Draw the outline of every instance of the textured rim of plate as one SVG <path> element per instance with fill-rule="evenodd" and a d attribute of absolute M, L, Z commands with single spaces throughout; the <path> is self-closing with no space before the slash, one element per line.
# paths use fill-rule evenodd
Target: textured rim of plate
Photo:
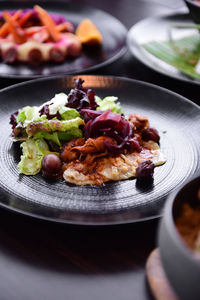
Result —
<path fill-rule="evenodd" d="M 0 202 L 0 207 L 5 208 L 12 212 L 22 214 L 20 215 L 28 216 L 33 218 L 51 222 L 58 223 L 81 226 L 106 226 L 127 224 L 136 223 L 157 219 L 163 216 L 163 213 L 162 213 L 148 217 L 144 217 L 139 219 L 130 220 L 132 219 L 122 220 L 99 222 L 90 221 L 86 223 L 79 221 L 67 220 L 50 217 L 39 215 L 22 210 L 17 208 L 11 207 L 7 205 Z M 194 106 L 200 111 L 200 107 L 192 101 L 181 95 L 172 91 L 157 85 L 146 82 L 133 79 L 125 77 L 114 76 L 108 75 L 109 76 L 100 75 L 96 75 L 80 74 L 80 76 L 88 76 L 99 77 L 114 78 L 118 80 L 137 84 L 143 86 L 147 86 L 157 90 L 163 91 L 165 93 L 176 96 L 180 100 Z M 54 80 L 52 79 L 58 80 L 67 77 L 75 77 L 71 75 L 63 76 L 54 76 L 35 79 L 13 85 L 0 90 L 0 96 L 1 92 L 5 92 L 8 90 L 14 89 L 17 87 L 29 85 L 36 82 L 49 81 Z M 170 191 L 166 197 L 166 200 L 169 195 Z M 178 186 L 174 191 L 179 188 Z M 120 215 L 120 212 L 116 213 Z M 3 190 L 5 194 L 7 193 Z"/>
<path fill-rule="evenodd" d="M 8 75 L 10 74 L 5 75 L 0 73 L 0 78 L 15 79 L 23 79 L 32 80 L 40 78 L 46 78 L 54 76 L 54 77 L 76 75 L 80 74 L 83 72 L 85 73 L 99 69 L 110 64 L 111 64 L 116 61 L 126 53 L 127 49 L 126 36 L 128 31 L 124 24 L 118 19 L 114 16 L 110 14 L 105 11 L 90 5 L 80 4 L 82 7 L 94 9 L 100 11 L 105 14 L 112 17 L 113 18 L 120 23 L 124 30 L 125 34 L 124 44 L 122 48 L 112 57 L 105 61 L 98 64 L 82 70 L 70 73 L 62 73 L 59 75 L 26 75 Z M 50 5 L 57 5 L 60 3 L 61 5 L 65 5 L 69 3 L 73 4 L 78 6 L 78 4 L 74 4 L 72 0 L 70 1 L 65 2 L 58 0 L 57 2 L 51 1 L 53 2 L 50 1 L 45 4 Z M 0 3 L 0 7 L 2 6 L 4 2 L 8 5 L 9 1 L 3 1 L 1 2 Z M 11 1 L 10 4 L 17 5 L 17 1 L 15 2 Z M 45 1 L 39 1 L 36 3 L 40 4 L 45 3 Z M 35 4 L 35 2 L 31 1 L 30 0 L 29 4 Z M 26 1 L 20 1 L 20 3 L 26 4 Z"/>
<path fill-rule="evenodd" d="M 136 30 L 136 26 L 140 26 L 142 24 L 146 22 L 149 22 L 156 19 L 163 18 L 171 17 L 184 14 L 188 16 L 189 15 L 189 11 L 184 8 L 184 9 L 176 11 L 178 12 L 176 13 L 161 14 L 153 17 L 146 18 L 138 22 L 131 27 L 128 32 L 127 37 L 127 45 L 129 50 L 138 60 L 139 61 L 147 67 L 152 70 L 169 78 L 169 77 L 177 80 L 197 85 L 200 85 L 200 80 L 193 79 L 186 75 L 174 67 L 170 65 L 168 66 L 170 66 L 177 70 L 177 72 L 181 74 L 180 76 L 170 72 L 170 73 L 165 69 L 158 66 L 158 67 L 154 66 L 154 65 L 150 59 L 149 61 L 149 59 L 146 54 L 145 55 L 146 50 L 142 49 L 140 44 L 138 44 L 134 37 L 134 31 Z M 156 59 L 159 61 L 159 59 L 155 58 Z M 141 53 L 142 50 L 142 55 Z"/>

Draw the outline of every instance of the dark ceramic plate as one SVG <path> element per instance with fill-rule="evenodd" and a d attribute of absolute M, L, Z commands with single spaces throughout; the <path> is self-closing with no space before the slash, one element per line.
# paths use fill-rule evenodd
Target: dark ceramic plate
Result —
<path fill-rule="evenodd" d="M 192 24 L 193 22 L 189 14 L 190 13 L 185 12 L 180 12 L 175 14 L 163 15 L 145 19 L 139 22 L 132 27 L 129 31 L 127 40 L 129 49 L 136 58 L 148 67 L 164 75 L 183 81 L 185 81 L 199 85 L 200 81 L 184 74 L 180 71 L 174 67 L 153 56 L 144 49 L 142 45 L 151 41 L 165 41 L 169 39 L 168 32 L 169 26 L 172 24 Z M 183 30 L 173 30 L 173 37 L 178 38 L 183 35 Z M 198 32 L 194 29 L 195 30 L 191 30 L 191 33 L 195 33 Z"/>
<path fill-rule="evenodd" d="M 89 48 L 88 50 L 84 50 L 82 54 L 79 58 L 72 60 L 66 60 L 63 64 L 48 63 L 38 67 L 34 67 L 20 63 L 13 65 L 6 64 L 0 61 L 0 77 L 19 78 L 23 79 L 57 75 L 76 74 L 83 72 L 90 71 L 104 66 L 116 60 L 125 52 L 126 46 L 126 35 L 127 31 L 123 24 L 115 18 L 107 13 L 95 8 L 79 4 L 75 4 L 71 3 L 45 1 L 36 3 L 39 4 L 50 12 L 62 15 L 76 26 L 85 18 L 90 18 L 101 32 L 103 39 L 103 44 L 99 49 Z M 0 1 L 0 11 L 7 9 L 8 10 L 13 10 L 21 8 L 32 8 L 35 3 L 30 1 L 18 1 L 14 2 L 4 1 Z"/>
<path fill-rule="evenodd" d="M 69 223 L 94 225 L 115 224 L 133 222 L 156 217 L 160 215 L 167 195 L 197 170 L 200 165 L 200 121 L 200 108 L 185 98 L 162 88 L 145 83 L 127 79 L 98 76 L 83 76 L 85 87 L 93 88 L 100 97 L 111 95 L 118 96 L 126 115 L 132 112 L 138 113 L 148 117 L 152 126 L 159 130 L 161 137 L 161 149 L 168 160 L 165 164 L 155 169 L 154 182 L 149 186 L 141 185 L 134 179 L 116 182 L 110 182 L 101 187 L 93 186 L 81 187 L 65 183 L 61 180 L 54 183 L 49 182 L 40 175 L 32 176 L 18 175 L 17 165 L 20 155 L 20 148 L 18 143 L 12 143 L 10 138 L 11 130 L 9 123 L 9 115 L 25 105 L 38 105 L 51 98 L 57 93 L 64 91 L 68 93 L 74 85 L 75 76 L 41 79 L 19 84 L 5 89 L 0 92 L 0 101 L 1 105 L 0 116 L 0 204 L 10 209 L 26 214 L 50 220 Z"/>

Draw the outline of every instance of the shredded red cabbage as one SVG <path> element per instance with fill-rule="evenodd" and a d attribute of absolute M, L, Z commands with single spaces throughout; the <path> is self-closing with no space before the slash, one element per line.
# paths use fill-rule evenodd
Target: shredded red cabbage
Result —
<path fill-rule="evenodd" d="M 83 109 L 79 112 L 83 115 L 83 117 L 86 124 L 89 120 L 94 120 L 96 117 L 101 115 L 104 111 L 98 110 Z"/>
<path fill-rule="evenodd" d="M 79 111 L 84 108 L 90 109 L 91 110 L 95 110 L 97 106 L 96 102 L 95 101 L 95 92 L 91 89 L 87 89 L 82 87 L 84 80 L 83 80 L 79 78 L 75 80 L 75 87 L 70 93 L 68 96 L 68 102 L 66 106 L 77 109 Z"/>
<path fill-rule="evenodd" d="M 140 152 L 142 149 L 138 141 L 135 140 L 132 136 L 133 130 L 129 122 L 124 118 L 126 117 L 119 115 L 121 114 L 111 112 L 111 110 L 103 111 L 93 111 L 88 109 L 84 109 L 79 112 L 86 118 L 87 122 L 85 129 L 85 139 L 93 138 L 104 135 L 104 136 L 108 136 L 116 140 L 117 144 L 111 144 L 107 141 L 104 142 L 107 148 L 112 154 L 117 155 L 124 152 L 124 148 L 131 152 L 135 151 Z"/>

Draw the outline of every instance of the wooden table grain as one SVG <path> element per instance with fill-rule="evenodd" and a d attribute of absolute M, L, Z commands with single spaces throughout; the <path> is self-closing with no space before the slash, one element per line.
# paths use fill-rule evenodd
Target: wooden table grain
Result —
<path fill-rule="evenodd" d="M 117 226 L 99 227 L 85 227 L 57 224 L 38 220 L 14 213 L 1 208 L 0 213 L 0 300 L 80 300 L 150 300 L 152 297 L 146 283 L 145 270 L 145 265 L 148 255 L 156 245 L 156 236 L 158 225 L 158 219 L 141 223 Z M 128 29 L 141 19 L 155 15 L 174 12 L 184 6 L 183 0 L 103 0 L 99 1 L 89 0 L 79 0 L 74 2 L 88 4 L 104 10 L 118 18 Z M 124 76 L 150 82 L 167 88 L 182 94 L 200 105 L 199 86 L 172 79 L 148 69 L 139 62 L 128 52 L 116 62 L 111 65 L 93 72 L 94 74 Z M 0 88 L 19 82 L 16 80 L 0 79 Z"/>

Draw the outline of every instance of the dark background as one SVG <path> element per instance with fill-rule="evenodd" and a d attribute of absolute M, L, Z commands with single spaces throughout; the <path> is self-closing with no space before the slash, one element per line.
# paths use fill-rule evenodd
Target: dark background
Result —
<path fill-rule="evenodd" d="M 38 300 L 42 299 L 55 300 L 71 300 L 82 299 L 91 300 L 96 299 L 123 300 L 152 300 L 145 277 L 145 265 L 147 257 L 156 244 L 156 234 L 158 226 L 158 220 L 134 224 L 96 228 L 92 227 L 81 227 L 50 223 L 30 218 L 0 209 L 0 300 Z M 103 0 L 99 1 L 89 0 L 73 2 L 95 6 L 115 16 L 129 29 L 139 20 L 156 15 L 175 12 L 184 6 L 183 0 Z M 95 74 L 124 76 L 153 83 L 165 87 L 181 94 L 200 104 L 199 86 L 169 78 L 152 71 L 140 63 L 127 51 L 125 55 L 111 65 L 92 73 Z M 5 87 L 17 82 L 17 80 L 0 79 L 0 88 Z"/>

